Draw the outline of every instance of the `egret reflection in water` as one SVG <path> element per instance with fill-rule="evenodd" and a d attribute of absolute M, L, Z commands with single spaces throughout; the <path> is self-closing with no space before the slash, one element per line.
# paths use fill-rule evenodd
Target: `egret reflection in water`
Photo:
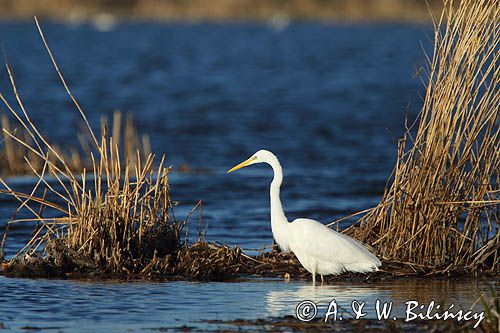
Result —
<path fill-rule="evenodd" d="M 353 312 L 351 307 L 352 301 L 365 302 L 364 310 L 367 318 L 376 318 L 376 303 L 379 299 L 380 304 L 392 302 L 392 308 L 391 315 L 400 318 L 405 318 L 406 302 L 413 300 L 426 306 L 433 301 L 444 309 L 453 304 L 455 309 L 459 309 L 481 311 L 481 305 L 478 299 L 482 294 L 490 295 L 491 291 L 485 282 L 472 279 L 419 279 L 401 279 L 376 283 L 340 282 L 334 285 L 325 285 L 317 286 L 307 285 L 289 284 L 286 289 L 271 290 L 266 294 L 265 302 L 269 316 L 279 316 L 285 313 L 292 314 L 299 303 L 305 300 L 312 301 L 318 306 L 318 316 L 324 316 L 331 301 L 335 300 L 340 312 L 347 312 L 346 318 L 352 317 Z M 492 287 L 498 289 L 499 284 L 495 283 Z"/>
<path fill-rule="evenodd" d="M 318 307 L 318 314 L 323 315 L 327 310 L 328 306 L 332 300 L 335 300 L 339 307 L 339 311 L 350 313 L 349 310 L 353 301 L 365 301 L 374 304 L 376 299 L 380 298 L 387 297 L 387 293 L 382 289 L 376 286 L 366 284 L 362 285 L 349 285 L 345 284 L 339 285 L 323 285 L 319 286 L 290 284 L 287 289 L 279 290 L 270 290 L 266 296 L 266 302 L 267 312 L 272 316 L 278 316 L 284 313 L 292 314 L 299 303 L 305 300 L 314 302 Z"/>

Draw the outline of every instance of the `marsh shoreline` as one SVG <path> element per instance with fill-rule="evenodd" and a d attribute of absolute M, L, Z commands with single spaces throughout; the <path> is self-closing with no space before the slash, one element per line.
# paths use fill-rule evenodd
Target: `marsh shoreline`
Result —
<path fill-rule="evenodd" d="M 29 19 L 35 15 L 56 20 L 77 22 L 82 21 L 90 21 L 104 24 L 116 19 L 125 20 L 145 20 L 187 22 L 208 21 L 217 22 L 240 21 L 269 21 L 280 26 L 290 20 L 306 20 L 332 22 L 363 22 L 367 21 L 402 22 L 429 22 L 429 10 L 425 1 L 338 0 L 327 2 L 319 0 L 297 0 L 281 1 L 275 0 L 239 1 L 217 0 L 208 2 L 201 0 L 175 1 L 157 1 L 153 0 L 127 1 L 110 1 L 94 0 L 82 2 L 71 0 L 50 0 L 39 2 L 24 0 L 11 1 L 7 0 L 0 0 L 0 18 L 15 19 Z M 441 8 L 441 1 L 429 1 L 430 7 L 437 14 Z"/>
<path fill-rule="evenodd" d="M 247 255 L 238 247 L 229 247 L 225 245 L 200 241 L 193 244 L 180 246 L 176 251 L 162 257 L 154 257 L 146 263 L 136 263 L 123 266 L 121 271 L 112 270 L 89 258 L 79 255 L 56 240 L 56 242 L 50 242 L 45 255 L 39 254 L 19 256 L 3 263 L 0 271 L 0 275 L 17 278 L 39 278 L 102 281 L 110 280 L 133 281 L 194 281 L 209 282 L 213 281 L 236 282 L 242 279 L 253 278 L 275 278 L 287 281 L 311 281 L 311 275 L 300 264 L 294 254 L 277 252 L 276 250 L 265 252 L 252 256 Z M 342 281 L 370 283 L 400 279 L 410 279 L 441 278 L 450 279 L 469 278 L 473 277 L 478 279 L 487 278 L 492 281 L 500 281 L 500 275 L 486 268 L 481 272 L 453 271 L 441 270 L 411 271 L 411 267 L 395 261 L 382 260 L 383 264 L 379 271 L 368 274 L 346 272 L 339 275 L 324 276 L 326 284 Z"/>

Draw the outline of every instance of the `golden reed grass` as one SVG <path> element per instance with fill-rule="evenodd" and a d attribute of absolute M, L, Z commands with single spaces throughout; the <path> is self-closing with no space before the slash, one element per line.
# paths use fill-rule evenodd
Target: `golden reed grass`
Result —
<path fill-rule="evenodd" d="M 4 188 L 0 191 L 17 199 L 20 204 L 7 227 L 2 244 L 2 252 L 9 227 L 16 223 L 35 222 L 38 226 L 32 238 L 13 259 L 19 256 L 26 258 L 32 257 L 45 246 L 45 250 L 67 251 L 67 255 L 60 256 L 61 261 L 71 258 L 81 263 L 86 262 L 103 271 L 133 273 L 143 268 L 147 261 L 156 256 L 165 256 L 176 251 L 180 243 L 179 238 L 180 225 L 172 221 L 171 214 L 172 205 L 168 179 L 169 168 L 165 166 L 164 155 L 153 170 L 155 156 L 150 153 L 146 155 L 132 141 L 123 143 L 128 148 L 120 150 L 119 145 L 121 116 L 115 113 L 113 135 L 108 135 L 107 126 L 103 126 L 100 140 L 95 136 L 82 109 L 72 94 L 55 60 L 36 18 L 35 20 L 44 44 L 63 85 L 81 116 L 89 135 L 92 148 L 88 150 L 91 167 L 75 173 L 71 158 L 61 154 L 40 132 L 32 121 L 21 99 L 11 69 L 7 67 L 18 110 L 0 93 L 0 98 L 22 129 L 22 137 L 4 126 L 3 132 L 7 139 L 6 150 L 12 155 L 11 143 L 23 147 L 24 160 L 38 180 L 31 193 L 20 193 L 14 190 L 0 177 L 0 182 Z M 130 122 L 125 128 L 125 141 L 136 135 Z M 33 217 L 20 219 L 15 218 L 21 210 L 27 211 Z M 50 210 L 55 214 L 63 217 L 45 217 L 43 213 Z M 121 151 L 125 151 L 125 157 L 120 156 Z"/>
<path fill-rule="evenodd" d="M 2 132 L 3 138 L 0 142 L 0 174 L 4 176 L 32 174 L 32 168 L 39 172 L 43 169 L 44 159 L 33 152 L 24 145 L 17 144 L 10 136 L 13 135 L 30 146 L 34 143 L 29 133 L 21 126 L 12 126 L 10 118 L 6 114 L 0 115 L 0 127 L 6 131 Z M 149 135 L 138 136 L 138 132 L 130 115 L 123 116 L 122 112 L 116 110 L 113 114 L 111 127 L 105 117 L 101 120 L 101 132 L 105 129 L 111 128 L 112 137 L 119 148 L 124 161 L 128 161 L 134 165 L 138 150 L 143 160 L 151 153 Z M 72 171 L 77 172 L 92 168 L 92 161 L 90 158 L 90 152 L 95 150 L 92 143 L 89 139 L 88 130 L 83 128 L 77 135 L 79 142 L 79 146 L 61 148 L 60 146 L 52 144 L 52 148 L 57 151 L 59 156 L 63 156 L 64 161 Z M 53 155 L 49 155 L 51 161 L 61 167 L 63 166 Z M 7 64 L 8 76 L 12 76 L 10 68 Z M 30 162 L 31 166 L 26 162 Z"/>
<path fill-rule="evenodd" d="M 499 115 L 500 95 L 499 82 L 500 78 L 499 53 L 500 29 L 498 0 L 463 0 L 456 4 L 451 1 L 445 1 L 445 8 L 439 17 L 433 17 L 434 29 L 434 52 L 428 59 L 426 91 L 421 112 L 414 128 L 410 128 L 399 142 L 397 162 L 390 180 L 391 184 L 386 190 L 379 205 L 361 218 L 359 228 L 351 228 L 350 232 L 360 239 L 372 244 L 383 258 L 395 260 L 408 264 L 415 272 L 442 272 L 490 270 L 497 273 L 500 266 L 500 140 Z"/>

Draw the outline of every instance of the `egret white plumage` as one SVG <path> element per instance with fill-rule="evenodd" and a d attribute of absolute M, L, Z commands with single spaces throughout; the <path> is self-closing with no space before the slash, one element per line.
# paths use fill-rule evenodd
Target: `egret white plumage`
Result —
<path fill-rule="evenodd" d="M 268 163 L 274 171 L 274 177 L 270 187 L 270 204 L 271 226 L 274 239 L 283 252 L 293 252 L 304 268 L 312 274 L 314 285 L 316 274 L 320 274 L 323 281 L 323 275 L 338 274 L 347 271 L 365 273 L 378 270 L 381 265 L 381 261 L 363 245 L 357 241 L 343 234 L 339 233 L 315 220 L 302 218 L 289 222 L 283 210 L 280 198 L 280 189 L 283 179 L 282 167 L 274 154 L 266 150 L 259 150 L 251 157 L 226 172 L 229 173 L 252 164 L 261 163 Z"/>

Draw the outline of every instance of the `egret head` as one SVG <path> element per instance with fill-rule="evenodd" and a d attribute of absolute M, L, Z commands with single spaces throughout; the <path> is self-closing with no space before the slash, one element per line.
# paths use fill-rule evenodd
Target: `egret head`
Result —
<path fill-rule="evenodd" d="M 273 160 L 276 160 L 276 156 L 272 153 L 270 151 L 264 150 L 259 150 L 249 158 L 227 171 L 227 173 L 229 173 L 252 164 L 261 163 L 269 163 Z"/>

